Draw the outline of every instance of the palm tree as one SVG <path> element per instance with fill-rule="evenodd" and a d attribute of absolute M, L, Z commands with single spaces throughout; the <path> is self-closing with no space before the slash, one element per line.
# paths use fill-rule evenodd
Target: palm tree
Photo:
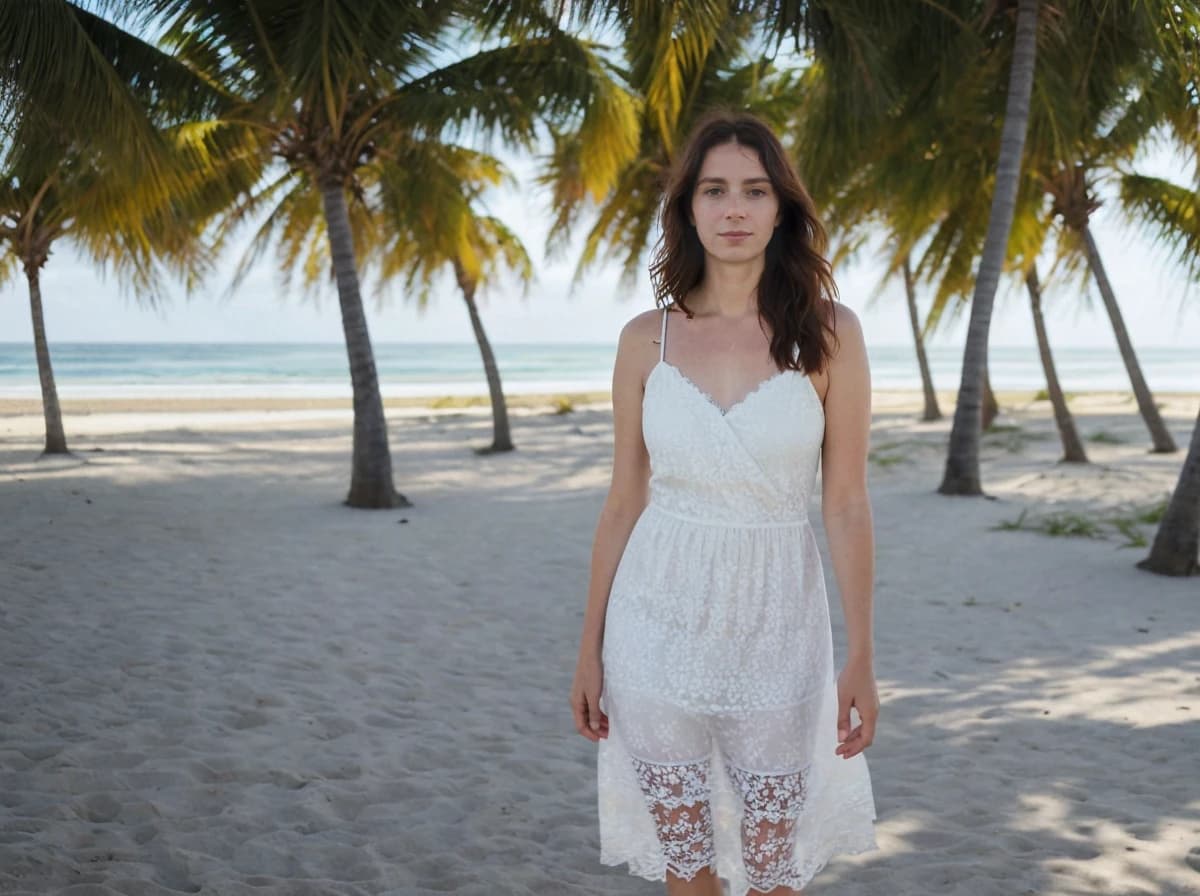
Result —
<path fill-rule="evenodd" d="M 161 39 L 198 83 L 209 85 L 220 97 L 219 113 L 203 124 L 211 136 L 257 168 L 258 183 L 229 215 L 235 221 L 253 213 L 270 213 L 256 246 L 261 250 L 264 239 L 308 215 L 320 218 L 336 281 L 354 397 L 354 444 L 348 504 L 357 507 L 390 507 L 409 503 L 394 487 L 382 401 L 360 291 L 354 217 L 370 223 L 369 209 L 387 183 L 370 179 L 408 143 L 469 132 L 497 133 L 512 142 L 528 143 L 536 137 L 538 121 L 577 122 L 590 158 L 616 164 L 628 153 L 633 101 L 615 86 L 593 48 L 565 33 L 532 5 L 523 10 L 524 22 L 486 2 L 415 4 L 375 0 L 329 0 L 299 4 L 277 0 L 130 0 L 125 7 L 145 17 L 144 27 L 165 28 Z M 74 115 L 70 94 L 50 89 L 81 68 L 70 54 L 77 49 L 53 30 L 26 29 L 22 45 L 1 46 L 0 69 L 20 67 L 21 53 L 43 60 L 40 80 L 24 86 L 36 101 L 52 96 L 64 101 L 60 115 Z M 452 56 L 446 37 L 485 19 L 501 35 L 473 54 Z M 63 0 L 42 0 L 54 9 L 76 6 Z"/>
<path fill-rule="evenodd" d="M 0 269 L 0 282 L 19 265 L 27 279 L 36 356 L 46 429 L 45 454 L 69 454 L 44 320 L 41 274 L 57 244 L 68 241 L 103 270 L 111 267 L 131 293 L 152 304 L 163 294 L 164 274 L 171 273 L 193 288 L 210 261 L 200 242 L 207 220 L 233 196 L 239 182 L 235 165 L 207 168 L 198 163 L 187 133 L 176 131 L 180 157 L 175 163 L 192 165 L 191 184 L 181 178 L 177 181 L 186 192 L 177 193 L 168 203 L 155 203 L 153 185 L 142 180 L 120 159 L 107 158 L 92 147 L 68 147 L 39 161 L 10 149 L 0 160 L 0 242 L 10 263 L 7 270 Z"/>
<path fill-rule="evenodd" d="M 8 136 L 0 148 L 0 244 L 5 250 L 0 268 L 0 282 L 20 267 L 27 281 L 45 425 L 45 454 L 69 454 L 45 325 L 41 274 L 56 244 L 69 241 L 104 270 L 110 266 L 137 297 L 154 302 L 163 290 L 162 274 L 172 271 L 192 287 L 208 262 L 200 240 L 207 219 L 246 185 L 244 167 L 235 159 L 216 162 L 205 134 L 187 126 L 186 119 L 212 103 L 212 93 L 152 47 L 81 8 L 62 3 L 42 3 L 43 23 L 79 52 L 80 71 L 89 84 L 79 87 L 78 96 L 102 95 L 108 110 L 97 134 L 80 137 L 75 121 L 45 111 L 38 90 L 60 90 L 64 85 L 37 81 L 42 59 L 27 65 L 0 65 L 0 126 Z M 0 0 L 0 54 L 10 54 L 29 24 L 29 15 L 13 18 L 12 4 Z M 93 110 L 86 111 L 82 120 L 90 123 Z"/>
<path fill-rule="evenodd" d="M 52 191 L 54 178 L 21 178 L 10 169 L 4 172 L 0 192 L 0 239 L 6 246 L 4 270 L 0 270 L 0 283 L 13 274 L 18 266 L 23 270 L 28 284 L 35 350 L 45 426 L 45 454 L 69 454 L 44 321 L 40 273 L 48 259 L 52 243 L 65 232 L 64 222 L 70 218 L 69 203 L 65 209 Z"/>
<path fill-rule="evenodd" d="M 1016 26 L 1007 100 L 988 231 L 980 261 L 967 335 L 962 372 L 944 477 L 938 492 L 950 495 L 982 495 L 979 459 L 982 381 L 987 362 L 987 343 L 992 307 L 1002 268 L 1015 209 L 1025 137 L 1028 127 L 1037 45 L 1038 0 L 1018 0 Z"/>
<path fill-rule="evenodd" d="M 12 162 L 16 154 L 10 150 L 0 165 L 0 240 L 9 263 L 1 274 L 13 274 L 18 266 L 23 271 L 28 285 L 35 350 L 45 425 L 45 454 L 69 454 L 44 320 L 41 274 L 56 243 L 71 240 L 101 265 L 114 264 L 120 272 L 130 275 L 142 294 L 150 293 L 157 281 L 153 255 L 149 251 L 159 233 L 149 226 L 143 213 L 113 193 L 115 173 L 80 151 L 67 152 L 36 167 L 27 156 L 19 167 Z"/>
<path fill-rule="evenodd" d="M 1158 21 L 1152 12 L 1108 5 L 1095 16 L 1071 15 L 1046 30 L 1057 45 L 1039 79 L 1038 102 L 1026 146 L 1026 174 L 1020 185 L 1007 253 L 1014 270 L 1029 271 L 1051 228 L 1050 215 L 1064 203 L 1047 205 L 1042 197 L 1045 185 L 1079 146 L 1089 147 L 1089 157 L 1106 158 L 1114 168 L 1121 158 L 1131 157 L 1153 126 L 1164 119 L 1171 121 L 1179 143 L 1188 134 L 1194 146 L 1197 113 L 1177 86 L 1178 59 L 1169 57 L 1170 43 L 1153 38 Z M 974 199 L 989 176 L 976 163 L 980 136 L 998 116 L 986 106 L 974 105 L 974 93 L 965 89 L 944 115 L 931 119 L 904 106 L 892 126 L 871 143 L 875 155 L 843 162 L 863 185 L 853 188 L 874 205 L 898 204 L 906 231 L 897 241 L 902 248 L 921 236 L 932 203 L 938 218 L 919 266 L 926 276 L 939 276 L 940 284 L 930 315 L 930 326 L 937 322 L 950 299 L 963 294 L 971 281 L 971 267 L 983 237 L 979 205 Z M 1065 403 L 1056 407 L 1067 457 L 1082 456 L 1071 443 Z M 1175 208 L 1186 209 L 1170 186 L 1157 181 L 1150 189 L 1153 196 L 1175 196 Z M 1187 215 L 1151 215 L 1158 223 L 1181 227 Z M 1070 260 L 1071 240 L 1060 239 L 1060 258 Z M 1049 360 L 1048 343 L 1041 339 L 1042 357 Z M 984 371 L 985 424 L 988 390 Z M 1170 240 L 1173 236 L 1159 228 L 1158 237 Z"/>
<path fill-rule="evenodd" d="M 1154 88 L 1177 79 L 1187 65 L 1181 42 L 1161 37 L 1158 25 L 1163 19 L 1181 24 L 1186 14 L 1194 36 L 1196 13 L 1185 14 L 1174 4 L 1097 4 L 1084 0 L 1077 4 L 1047 5 L 1047 39 L 1054 34 L 1057 46 L 1039 92 L 1057 100 L 1044 114 L 1043 143 L 1035 139 L 1032 168 L 1056 201 L 1053 210 L 1079 235 L 1113 323 L 1141 410 L 1154 436 L 1156 450 L 1168 450 L 1170 439 L 1141 377 L 1086 222 L 1094 207 L 1085 182 L 1076 190 L 1073 178 L 1060 173 L 1079 167 L 1063 159 L 1092 159 L 1099 153 L 1078 150 L 1099 141 L 1117 145 L 1122 153 L 1139 144 L 1149 130 L 1171 115 L 1155 106 L 1161 93 Z M 981 494 L 978 472 L 978 432 L 971 368 L 984 366 L 990 298 L 985 309 L 978 304 L 981 293 L 994 295 L 992 263 L 998 276 L 1010 223 L 1003 238 L 989 227 L 974 300 L 959 401 L 945 476 L 939 492 L 953 494 Z M 1015 78 L 1020 65 L 1028 65 L 1030 85 L 1036 44 L 1036 0 L 1019 3 L 1012 72 Z M 1115 97 L 1128 97 L 1136 87 L 1143 87 L 1142 98 L 1117 128 L 1104 135 L 1099 125 Z M 1016 166 L 1012 166 L 1010 187 L 1014 203 L 1018 185 Z M 1047 175 L 1044 159 L 1053 160 L 1061 176 Z M 1062 102 L 1063 86 L 1074 90 L 1074 103 Z M 1005 113 L 1006 130 L 1015 93 L 1010 87 L 1010 110 Z M 1124 140 L 1112 141 L 1117 129 L 1126 131 Z M 1130 51 L 1141 52 L 1141 60 L 1128 61 Z M 1002 167 L 997 173 L 997 197 L 1000 192 Z M 1023 115 L 1028 118 L 1029 99 L 1025 96 Z M 1071 34 L 1071 27 L 1086 30 Z M 1179 89 L 1168 95 L 1178 98 Z"/>
<path fill-rule="evenodd" d="M 347 201 L 399 206 L 403 197 L 383 197 L 391 182 L 379 172 L 400 161 L 413 141 L 442 139 L 468 130 L 493 132 L 526 145 L 535 138 L 539 117 L 560 121 L 579 114 L 593 128 L 582 138 L 620 157 L 633 103 L 615 88 L 592 49 L 544 18 L 535 33 L 447 61 L 441 41 L 450 26 L 467 27 L 485 4 L 445 3 L 422 6 L 378 0 L 335 0 L 307 6 L 298 16 L 292 4 L 159 0 L 158 8 L 175 19 L 164 39 L 186 63 L 220 83 L 230 95 L 230 107 L 221 118 L 222 126 L 240 129 L 266 159 L 282 160 L 285 168 L 237 212 L 241 215 L 273 203 L 272 217 L 286 221 L 294 211 L 313 207 L 301 195 L 318 193 L 337 286 L 354 393 L 355 433 L 349 505 L 361 507 L 386 507 L 409 503 L 393 489 L 387 430 L 360 291 L 357 254 Z"/>
<path fill-rule="evenodd" d="M 910 258 L 906 253 L 902 269 L 904 281 L 906 300 L 922 384 L 924 401 L 922 421 L 929 422 L 940 420 L 942 416 L 934 387 L 924 344 L 924 335 L 917 307 L 914 279 Z"/>
<path fill-rule="evenodd" d="M 1047 192 L 1053 197 L 1053 210 L 1062 220 L 1068 233 L 1077 240 L 1083 251 L 1110 320 L 1121 358 L 1127 371 L 1139 410 L 1151 435 L 1154 452 L 1169 453 L 1176 451 L 1176 445 L 1160 414 L 1143 374 L 1116 298 L 1090 227 L 1090 217 L 1099 206 L 1083 165 L 1063 165 L 1046 183 Z"/>
<path fill-rule="evenodd" d="M 1042 309 L 1042 294 L 1035 264 L 1030 266 L 1025 278 L 1025 282 L 1030 302 L 1039 354 L 1047 384 L 1047 389 L 1063 449 L 1062 462 L 1079 463 L 1088 463 L 1088 458 L 1078 434 L 1059 381 L 1051 350 Z"/>
<path fill-rule="evenodd" d="M 449 266 L 464 300 L 487 378 L 493 419 L 493 442 L 478 453 L 513 451 L 514 447 L 498 365 L 479 312 L 477 297 L 479 290 L 508 270 L 526 285 L 533 279 L 533 266 L 519 238 L 497 217 L 480 212 L 481 195 L 490 187 L 515 182 L 498 159 L 481 152 L 447 144 L 413 148 L 421 154 L 391 169 L 388 176 L 405 180 L 389 189 L 388 196 L 405 198 L 403 204 L 389 206 L 384 215 L 389 224 L 382 252 L 384 279 L 403 274 L 406 293 L 425 305 L 437 274 Z"/>
<path fill-rule="evenodd" d="M 1164 575 L 1185 576 L 1200 573 L 1200 415 L 1192 432 L 1189 449 L 1177 483 L 1156 534 L 1149 556 L 1137 564 L 1139 568 Z"/>
<path fill-rule="evenodd" d="M 791 33 L 812 35 L 813 62 L 802 78 L 803 104 L 797 116 L 800 154 L 806 161 L 808 183 L 826 214 L 831 234 L 842 243 L 864 228 L 885 228 L 888 234 L 887 276 L 907 271 L 906 292 L 920 359 L 922 337 L 936 326 L 951 296 L 986 285 L 973 272 L 988 221 L 975 216 L 980 190 L 991 190 L 995 160 L 985 153 L 990 133 L 1000 142 L 999 124 L 1007 120 L 995 106 L 996 86 L 1009 67 L 1001 18 L 979 14 L 967 3 L 874 5 L 888 25 L 881 29 L 871 10 L 853 2 L 835 7 L 813 3 L 790 22 Z M 963 435 L 962 415 L 974 405 L 975 433 L 966 432 L 977 461 L 980 418 L 986 427 L 998 411 L 987 377 L 986 346 L 977 320 L 972 348 L 978 363 L 964 363 L 964 379 L 976 388 L 959 404 L 957 430 Z M 924 326 L 915 317 L 915 292 L 918 280 L 942 280 Z M 922 370 L 927 419 L 937 414 L 928 375 Z M 985 292 L 994 297 L 994 284 Z"/>
<path fill-rule="evenodd" d="M 1137 151 L 1160 136 L 1193 155 L 1200 152 L 1200 112 L 1196 108 L 1196 50 L 1200 42 L 1200 11 L 1169 3 L 1115 4 L 1103 11 L 1103 22 L 1080 31 L 1092 44 L 1080 53 L 1075 39 L 1066 58 L 1071 64 L 1061 77 L 1070 77 L 1077 101 L 1057 110 L 1052 142 L 1035 149 L 1032 168 L 1051 202 L 1052 213 L 1062 221 L 1058 253 L 1076 269 L 1085 268 L 1093 275 L 1112 328 L 1139 407 L 1157 452 L 1174 452 L 1175 443 L 1160 415 L 1141 370 L 1089 222 L 1100 203 L 1094 187 L 1104 179 L 1116 179 L 1128 214 L 1142 213 L 1145 224 L 1157 239 L 1171 241 L 1188 234 L 1187 221 L 1155 215 L 1156 198 L 1188 193 L 1186 189 L 1166 181 L 1139 177 L 1132 167 Z"/>

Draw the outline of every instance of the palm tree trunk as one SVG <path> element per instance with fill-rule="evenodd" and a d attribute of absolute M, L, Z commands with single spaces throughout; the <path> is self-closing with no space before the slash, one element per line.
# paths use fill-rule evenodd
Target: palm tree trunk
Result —
<path fill-rule="evenodd" d="M 1177 450 L 1176 444 L 1163 421 L 1142 373 L 1119 307 L 1089 226 L 1085 222 L 1081 231 L 1090 268 L 1096 280 L 1105 307 L 1111 322 L 1122 359 L 1124 363 L 1142 416 L 1152 437 L 1153 451 L 1157 453 L 1170 453 Z"/>
<path fill-rule="evenodd" d="M 468 275 L 457 259 L 454 264 L 456 277 L 468 309 L 473 330 L 481 355 L 489 390 L 493 419 L 493 443 L 481 453 L 505 452 L 514 450 L 506 404 L 497 363 L 481 319 L 475 298 L 477 285 Z"/>
<path fill-rule="evenodd" d="M 1137 564 L 1139 568 L 1166 575 L 1185 576 L 1200 573 L 1200 468 L 1200 416 L 1198 416 L 1187 455 L 1178 481 L 1158 530 L 1149 557 Z"/>
<path fill-rule="evenodd" d="M 939 408 L 925 349 L 916 301 L 914 281 L 909 258 L 906 254 L 903 264 L 903 269 L 906 297 L 924 396 L 924 408 L 921 421 L 934 421 L 943 418 Z"/>
<path fill-rule="evenodd" d="M 989 430 L 999 415 L 1000 409 L 998 402 L 990 383 L 990 369 L 985 365 L 983 373 L 981 420 L 981 426 L 984 431 Z"/>
<path fill-rule="evenodd" d="M 341 183 L 323 184 L 321 188 L 352 383 L 354 415 L 352 474 L 350 489 L 346 501 L 349 506 L 361 508 L 387 508 L 410 505 L 409 501 L 394 489 L 387 430 L 374 358 L 360 292 L 355 256 L 344 192 Z"/>
<path fill-rule="evenodd" d="M 987 345 L 994 299 L 1005 257 L 1015 206 L 1023 150 L 1028 124 L 1037 45 L 1038 0 L 1018 0 L 1015 41 L 995 185 L 988 227 L 973 298 L 962 371 L 944 476 L 938 492 L 950 495 L 982 495 L 979 460 L 981 425 L 981 391 L 987 360 Z"/>
<path fill-rule="evenodd" d="M 29 289 L 35 351 L 42 397 L 45 426 L 45 443 L 44 454 L 69 454 L 62 417 L 51 361 L 45 327 L 38 268 L 31 264 L 25 266 Z"/>
<path fill-rule="evenodd" d="M 1058 378 L 1048 339 L 1042 308 L 1040 286 L 1035 266 L 1030 268 L 1026 278 L 1026 285 L 1030 298 L 1031 308 L 1040 357 L 1047 383 L 1047 388 L 1064 452 L 1062 462 L 1087 463 L 1088 459 L 1076 429 Z"/>

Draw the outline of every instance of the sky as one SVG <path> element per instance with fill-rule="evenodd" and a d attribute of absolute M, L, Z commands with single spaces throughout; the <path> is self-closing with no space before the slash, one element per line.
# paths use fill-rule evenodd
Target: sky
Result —
<path fill-rule="evenodd" d="M 257 264 L 235 292 L 228 291 L 240 251 L 234 246 L 204 286 L 187 297 L 179 286 L 157 309 L 145 306 L 61 242 L 42 273 L 42 289 L 48 337 L 53 342 L 341 342 L 342 334 L 335 289 L 330 281 L 314 301 L 296 289 L 287 294 L 269 256 Z M 597 265 L 573 286 L 579 239 L 560 257 L 546 259 L 542 253 L 549 217 L 544 196 L 532 188 L 531 170 L 517 161 L 518 185 L 491 198 L 488 209 L 512 225 L 535 260 L 536 280 L 525 296 L 516 285 L 499 285 L 481 294 L 481 314 L 493 342 L 580 342 L 614 344 L 625 320 L 654 305 L 646 276 L 632 289 L 622 288 L 617 264 Z M 1093 218 L 1096 238 L 1135 347 L 1200 347 L 1200 283 L 1190 290 L 1180 270 L 1136 228 L 1124 222 L 1111 200 Z M 385 302 L 376 302 L 369 287 L 364 293 L 371 336 L 374 342 L 471 342 L 472 338 L 466 308 L 451 277 L 446 277 L 435 289 L 429 306 L 423 312 L 394 290 Z M 882 268 L 878 255 L 868 253 L 835 271 L 842 301 L 859 313 L 868 346 L 910 343 L 911 333 L 900 282 L 879 286 Z M 1116 344 L 1096 290 L 1073 281 L 1048 288 L 1044 300 L 1052 346 L 1108 348 Z M 1012 283 L 1002 283 L 992 321 L 992 346 L 1033 346 L 1034 336 L 1025 293 Z M 27 286 L 22 274 L 0 286 L 0 342 L 32 342 Z M 1142 159 L 1137 169 L 1187 182 L 1181 160 L 1158 153 Z M 968 317 L 965 313 L 932 337 L 932 346 L 962 345 Z M 922 311 L 928 306 L 928 295 L 917 295 Z"/>

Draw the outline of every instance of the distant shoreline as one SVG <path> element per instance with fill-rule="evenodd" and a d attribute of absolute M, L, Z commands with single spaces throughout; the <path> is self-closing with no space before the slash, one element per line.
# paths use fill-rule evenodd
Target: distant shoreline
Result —
<path fill-rule="evenodd" d="M 60 400 L 63 412 L 67 417 L 110 414 L 326 412 L 352 411 L 350 398 L 315 396 L 235 396 L 137 397 L 101 396 L 76 399 L 66 398 Z M 565 410 L 593 406 L 608 407 L 612 400 L 608 391 L 566 391 L 507 395 L 509 409 L 530 412 Z M 490 411 L 488 395 L 434 395 L 384 398 L 385 410 L 402 413 Z M 1130 413 L 1136 414 L 1137 410 L 1132 393 L 1126 390 L 1070 391 L 1068 399 L 1073 411 L 1086 414 L 1090 408 L 1103 408 L 1110 413 L 1114 405 L 1129 404 Z M 923 395 L 918 389 L 877 389 L 872 393 L 875 412 L 902 412 L 923 407 Z M 39 398 L 0 398 L 0 417 L 42 416 L 42 406 Z M 1047 400 L 1035 400 L 1038 393 L 1032 390 L 999 390 L 996 395 L 1002 407 L 1025 407 L 1041 404 L 1049 408 Z M 1200 399 L 1199 392 L 1166 393 L 1156 396 L 1161 404 L 1184 413 Z M 943 413 L 948 416 L 953 412 L 955 391 L 938 391 L 938 397 Z"/>
<path fill-rule="evenodd" d="M 136 408 L 188 401 L 208 407 L 217 399 L 226 407 L 261 408 L 263 398 L 292 409 L 335 408 L 350 404 L 350 381 L 344 348 L 333 345 L 266 345 L 247 348 L 236 344 L 91 346 L 60 345 L 54 353 L 54 370 L 60 398 L 79 408 L 111 405 L 113 401 L 138 402 Z M 382 345 L 376 347 L 376 370 L 383 399 L 393 407 L 421 407 L 437 396 L 447 406 L 458 400 L 470 406 L 488 391 L 477 348 L 465 345 Z M 545 401 L 544 397 L 581 396 L 606 395 L 611 387 L 615 348 L 595 345 L 531 344 L 523 347 L 497 345 L 496 353 L 505 391 L 516 407 Z M 1059 378 L 1067 392 L 1077 394 L 1077 388 L 1117 393 L 1129 390 L 1129 380 L 1116 352 L 1063 350 L 1056 355 Z M 1156 395 L 1191 393 L 1200 390 L 1200 364 L 1194 351 L 1180 349 L 1140 351 L 1143 374 Z M 1045 376 L 1036 350 L 989 348 L 989 370 L 993 387 L 1007 393 L 1035 392 L 1045 386 Z M 0 403 L 39 402 L 39 375 L 32 349 L 0 345 Z M 921 390 L 921 378 L 911 347 L 879 345 L 871 347 L 872 382 L 878 390 Z M 961 380 L 961 352 L 932 347 L 928 354 L 933 382 L 942 393 L 953 393 Z"/>

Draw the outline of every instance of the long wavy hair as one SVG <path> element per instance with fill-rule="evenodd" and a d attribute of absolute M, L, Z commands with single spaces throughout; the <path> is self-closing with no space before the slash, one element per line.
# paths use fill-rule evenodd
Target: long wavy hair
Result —
<path fill-rule="evenodd" d="M 661 233 L 649 268 L 656 301 L 660 308 L 672 302 L 691 318 L 686 298 L 701 283 L 705 270 L 705 251 L 691 222 L 690 209 L 701 167 L 709 149 L 732 142 L 755 150 L 779 199 L 780 220 L 766 248 L 764 269 L 757 290 L 758 316 L 769 325 L 772 334 L 770 352 L 780 370 L 823 371 L 835 339 L 833 305 L 837 293 L 826 251 L 828 239 L 811 200 L 779 140 L 764 121 L 748 113 L 719 111 L 706 116 L 693 130 L 668 176 L 661 207 Z"/>

